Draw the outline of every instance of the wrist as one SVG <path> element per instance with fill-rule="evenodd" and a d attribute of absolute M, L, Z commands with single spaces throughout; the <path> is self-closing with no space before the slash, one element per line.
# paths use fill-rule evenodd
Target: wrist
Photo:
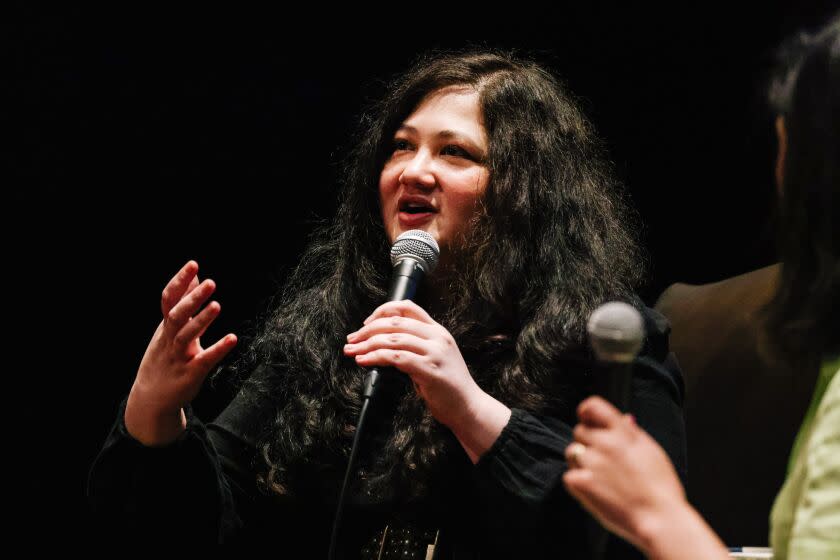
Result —
<path fill-rule="evenodd" d="M 717 536 L 693 507 L 683 498 L 655 511 L 650 511 L 642 514 L 636 526 L 637 545 L 650 560 L 668 559 L 677 557 L 691 559 L 711 559 L 728 557 L 727 550 Z"/>
<path fill-rule="evenodd" d="M 186 428 L 186 416 L 182 407 L 175 409 L 157 406 L 156 403 L 143 399 L 139 392 L 132 389 L 126 404 L 124 418 L 125 428 L 132 437 L 144 445 L 149 446 L 163 446 L 173 442 Z"/>
<path fill-rule="evenodd" d="M 673 529 L 683 525 L 687 516 L 685 510 L 689 505 L 681 501 L 676 501 L 666 507 L 644 509 L 637 514 L 637 518 L 633 524 L 634 533 L 638 540 L 638 546 L 649 556 L 659 549 L 663 540 L 673 536 Z"/>
<path fill-rule="evenodd" d="M 510 419 L 511 413 L 509 408 L 476 386 L 476 391 L 472 393 L 454 422 L 449 427 L 462 445 L 472 461 L 476 463 L 481 456 L 493 445 Z"/>

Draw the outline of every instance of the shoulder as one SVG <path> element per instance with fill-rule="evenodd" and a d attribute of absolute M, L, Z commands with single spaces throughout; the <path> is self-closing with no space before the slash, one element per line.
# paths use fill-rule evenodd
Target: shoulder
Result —
<path fill-rule="evenodd" d="M 630 302 L 639 312 L 642 318 L 645 331 L 644 343 L 635 362 L 634 375 L 638 377 L 651 378 L 666 387 L 676 402 L 682 403 L 685 391 L 685 385 L 682 371 L 670 346 L 669 339 L 671 331 L 670 321 L 660 312 L 645 305 L 640 299 L 636 298 Z"/>
<path fill-rule="evenodd" d="M 645 330 L 645 340 L 640 355 L 645 355 L 661 361 L 665 360 L 670 350 L 669 345 L 669 337 L 671 330 L 671 325 L 668 319 L 660 312 L 652 308 L 647 306 L 640 301 L 635 301 L 631 302 L 640 313 L 642 317 Z"/>

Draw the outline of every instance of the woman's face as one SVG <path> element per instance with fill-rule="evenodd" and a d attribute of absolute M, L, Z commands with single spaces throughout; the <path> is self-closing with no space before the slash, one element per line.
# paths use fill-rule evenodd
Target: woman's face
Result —
<path fill-rule="evenodd" d="M 433 235 L 441 247 L 441 258 L 445 260 L 448 252 L 464 234 L 488 182 L 488 171 L 484 163 L 488 150 L 488 140 L 475 90 L 463 87 L 451 87 L 430 93 L 405 120 L 394 135 L 392 153 L 385 163 L 380 176 L 379 188 L 382 216 L 386 233 L 391 243 L 403 232 L 413 229 L 421 229 Z"/>

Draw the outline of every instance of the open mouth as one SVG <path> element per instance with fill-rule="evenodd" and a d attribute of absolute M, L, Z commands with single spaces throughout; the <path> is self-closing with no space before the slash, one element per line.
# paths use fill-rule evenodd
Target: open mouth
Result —
<path fill-rule="evenodd" d="M 405 213 L 413 215 L 419 214 L 432 213 L 436 210 L 430 206 L 422 203 L 408 202 L 404 202 L 399 205 L 399 210 L 401 213 Z"/>
<path fill-rule="evenodd" d="M 402 201 L 399 205 L 399 219 L 402 225 L 409 227 L 417 226 L 431 219 L 436 212 L 435 208 L 423 201 Z"/>

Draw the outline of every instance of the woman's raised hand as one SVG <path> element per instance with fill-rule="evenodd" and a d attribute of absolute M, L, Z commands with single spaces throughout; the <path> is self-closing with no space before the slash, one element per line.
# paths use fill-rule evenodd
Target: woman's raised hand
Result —
<path fill-rule="evenodd" d="M 344 350 L 345 355 L 353 356 L 358 364 L 366 367 L 392 366 L 410 376 L 417 391 L 424 400 L 431 413 L 437 420 L 450 428 L 474 462 L 491 446 L 509 420 L 510 409 L 483 391 L 472 378 L 454 338 L 444 327 L 436 322 L 420 307 L 409 300 L 384 303 L 366 319 L 361 329 L 349 335 Z"/>
<path fill-rule="evenodd" d="M 125 416 L 126 428 L 133 437 L 145 445 L 158 446 L 170 443 L 186 428 L 186 419 L 183 410 L 197 395 L 207 374 L 236 345 L 237 339 L 232 333 L 227 335 L 208 348 L 202 348 L 199 338 L 220 313 L 220 304 L 213 300 L 202 309 L 200 308 L 215 290 L 215 283 L 209 279 L 198 282 L 198 263 L 190 260 L 169 282 L 162 293 L 161 308 L 163 319 L 157 328 L 144 354 L 128 399 Z"/>

